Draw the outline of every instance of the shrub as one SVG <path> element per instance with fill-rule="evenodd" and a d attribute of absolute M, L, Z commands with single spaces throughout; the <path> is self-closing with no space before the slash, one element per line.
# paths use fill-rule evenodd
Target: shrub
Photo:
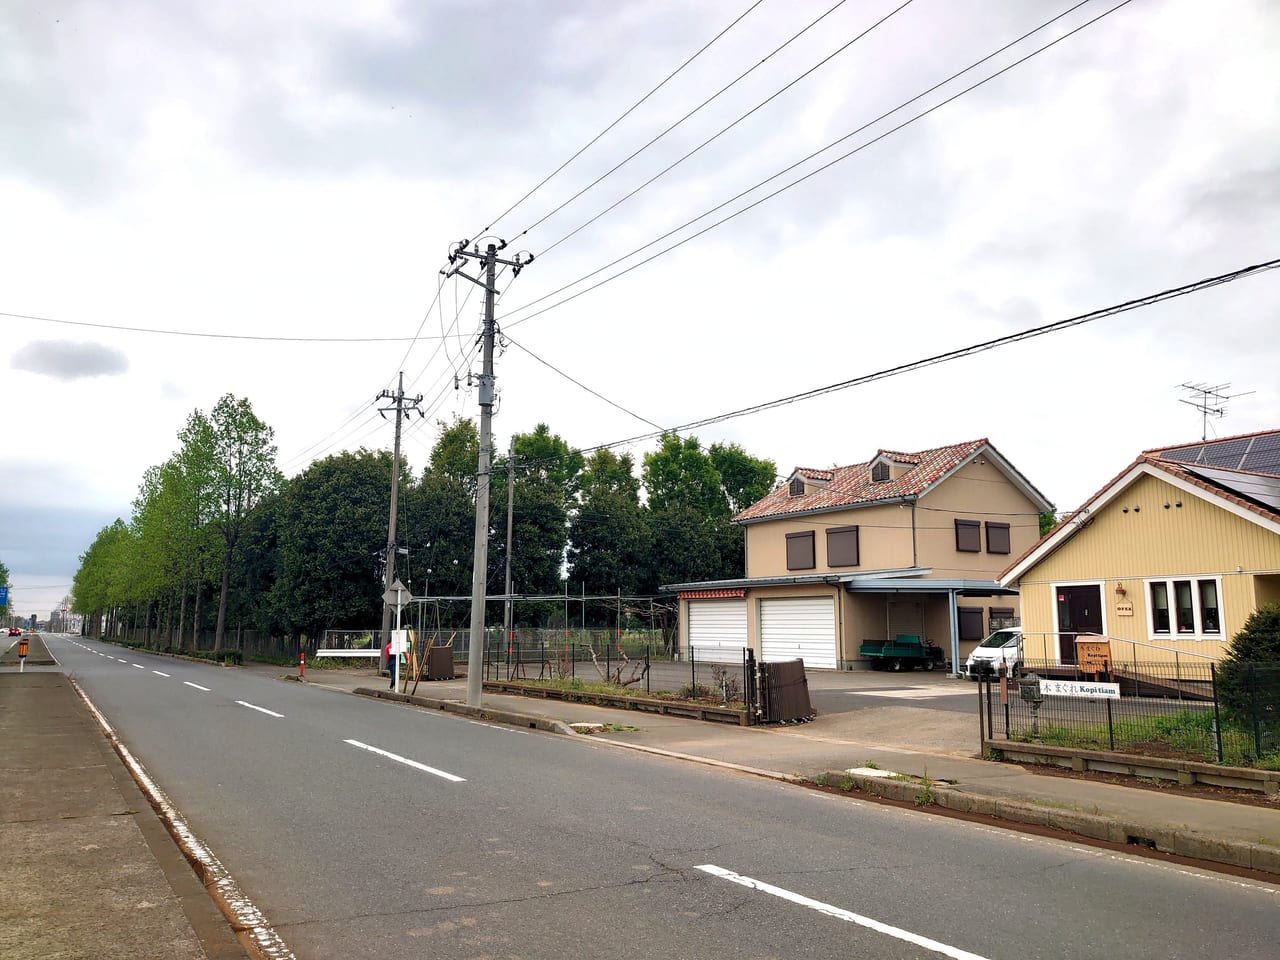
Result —
<path fill-rule="evenodd" d="M 1218 668 L 1217 687 L 1220 703 L 1228 716 L 1244 722 L 1256 719 L 1268 725 L 1280 719 L 1280 602 L 1259 607 L 1246 621 L 1243 627 L 1232 639 Z"/>

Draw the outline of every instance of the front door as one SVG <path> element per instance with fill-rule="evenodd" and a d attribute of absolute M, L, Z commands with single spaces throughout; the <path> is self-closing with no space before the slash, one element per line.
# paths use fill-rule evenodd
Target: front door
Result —
<path fill-rule="evenodd" d="M 1060 586 L 1056 588 L 1058 623 L 1058 644 L 1059 662 L 1065 664 L 1076 664 L 1075 640 L 1078 634 L 1103 634 L 1101 587 L 1097 585 L 1076 586 Z"/>

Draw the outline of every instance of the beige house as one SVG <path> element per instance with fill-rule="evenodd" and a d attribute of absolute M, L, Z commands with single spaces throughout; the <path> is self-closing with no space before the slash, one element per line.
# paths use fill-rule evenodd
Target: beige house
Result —
<path fill-rule="evenodd" d="M 1280 430 L 1252 434 L 1147 451 L 1088 500 L 1083 507 L 1000 574 L 1001 585 L 1020 589 L 1025 658 L 1074 664 L 1076 635 L 1099 634 L 1110 637 L 1113 660 L 1173 661 L 1175 654 L 1217 659 L 1250 614 L 1261 604 L 1280 601 Z"/>
<path fill-rule="evenodd" d="M 910 453 L 882 450 L 865 463 L 827 469 L 797 468 L 783 485 L 733 518 L 745 531 L 746 571 L 742 579 L 666 585 L 662 588 L 679 596 L 681 646 L 706 659 L 735 660 L 748 645 L 763 661 L 803 658 L 807 667 L 843 669 L 868 667 L 858 648 L 865 641 L 911 636 L 937 644 L 954 665 L 993 627 L 1018 622 L 1016 590 L 999 586 L 995 578 L 1009 560 L 1039 540 L 1038 516 L 1053 507 L 986 439 Z"/>

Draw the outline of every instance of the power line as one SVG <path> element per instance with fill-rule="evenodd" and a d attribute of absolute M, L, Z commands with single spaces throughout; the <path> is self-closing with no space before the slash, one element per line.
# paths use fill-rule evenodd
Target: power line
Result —
<path fill-rule="evenodd" d="M 648 419 L 639 415 L 604 396 L 595 390 L 582 383 L 536 354 L 528 348 L 508 336 L 503 337 L 507 342 L 523 351 L 532 358 L 550 369 L 565 379 L 613 407 L 639 421 L 660 430 L 665 429 Z"/>
<path fill-rule="evenodd" d="M 910 4 L 913 0 L 907 0 L 899 6 L 845 43 L 759 103 L 619 199 L 545 248 L 537 255 L 542 257 L 645 189 L 672 170 L 751 116 L 848 49 Z"/>
<path fill-rule="evenodd" d="M 747 9 L 654 87 L 603 129 L 588 142 L 496 218 L 479 233 L 483 235 L 488 233 L 495 225 L 519 206 L 609 132 L 714 44 L 758 7 L 764 0 L 756 0 Z"/>
<path fill-rule="evenodd" d="M 420 339 L 416 335 L 412 337 L 315 337 L 279 336 L 222 333 L 203 331 L 191 331 L 78 321 L 4 311 L 0 311 L 0 316 L 56 324 L 98 329 L 171 336 L 246 341 L 298 343 L 360 343 L 405 342 Z"/>
<path fill-rule="evenodd" d="M 513 309 L 502 317 L 511 327 L 571 301 L 649 263 L 747 212 L 839 163 L 1027 61 L 1131 2 L 1126 0 L 1012 63 L 887 131 L 689 236 L 660 250 L 651 256 L 597 283 L 518 320 L 508 320 L 514 315 L 555 296 L 631 258 L 770 183 L 976 68 L 1085 5 L 1091 0 L 1081 0 L 1065 11 L 924 91 L 814 152 L 730 198 L 622 256 L 542 296 Z"/>

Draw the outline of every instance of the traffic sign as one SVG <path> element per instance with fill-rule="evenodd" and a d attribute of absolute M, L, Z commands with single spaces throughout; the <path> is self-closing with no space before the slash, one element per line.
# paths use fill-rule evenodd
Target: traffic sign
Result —
<path fill-rule="evenodd" d="M 9 588 L 6 584 L 5 586 L 0 586 L 0 606 L 7 606 L 8 602 L 8 596 Z"/>
<path fill-rule="evenodd" d="M 383 593 L 382 598 L 386 604 L 396 606 L 402 606 L 411 596 L 409 589 L 397 578 L 389 588 Z"/>

